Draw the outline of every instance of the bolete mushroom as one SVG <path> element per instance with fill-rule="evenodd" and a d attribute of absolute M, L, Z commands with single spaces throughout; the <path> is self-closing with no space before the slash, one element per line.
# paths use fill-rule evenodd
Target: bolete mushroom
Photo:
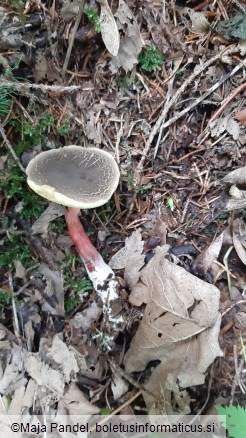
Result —
<path fill-rule="evenodd" d="M 103 302 L 104 306 L 111 301 L 118 298 L 116 283 L 112 269 L 106 264 L 99 253 L 88 238 L 79 219 L 79 213 L 80 209 L 87 209 L 101 206 L 109 200 L 116 189 L 119 181 L 119 170 L 115 160 L 110 153 L 100 149 L 92 147 L 84 148 L 80 146 L 71 145 L 61 148 L 42 152 L 31 160 L 28 165 L 26 171 L 28 177 L 27 182 L 31 189 L 41 196 L 49 200 L 68 207 L 65 217 L 70 236 L 77 249 L 79 255 L 82 259 L 85 265 L 88 275 L 92 282 L 95 289 L 99 294 Z"/>

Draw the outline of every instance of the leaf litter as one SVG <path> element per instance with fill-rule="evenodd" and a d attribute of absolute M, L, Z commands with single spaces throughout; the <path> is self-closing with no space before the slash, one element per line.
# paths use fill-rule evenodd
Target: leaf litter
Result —
<path fill-rule="evenodd" d="M 15 106 L 15 125 L 20 118 L 24 128 L 26 118 L 34 128 L 36 120 L 43 117 L 43 110 L 49 108 L 55 121 L 42 136 L 27 146 L 31 152 L 34 142 L 36 151 L 71 143 L 87 145 L 88 141 L 115 152 L 122 173 L 121 190 L 115 194 L 114 203 L 97 214 L 85 212 L 85 224 L 95 240 L 95 229 L 100 228 L 97 243 L 109 258 L 124 243 L 123 248 L 111 258 L 111 265 L 117 273 L 122 302 L 115 303 L 115 313 L 123 311 L 126 327 L 121 332 L 113 350 L 109 351 L 106 337 L 102 338 L 99 331 L 108 324 L 94 290 L 89 293 L 82 291 L 72 310 L 64 316 L 64 301 L 77 298 L 74 283 L 64 287 L 63 270 L 67 263 L 72 280 L 84 280 L 84 271 L 66 234 L 53 231 L 49 224 L 64 212 L 52 204 L 40 217 L 25 222 L 19 215 L 26 189 L 23 181 L 13 188 L 18 191 L 10 198 L 8 192 L 1 193 L 2 209 L 6 216 L 1 242 L 1 256 L 14 246 L 14 238 L 20 234 L 22 246 L 15 253 L 13 266 L 0 267 L 4 296 L 13 306 L 3 306 L 2 320 L 4 324 L 0 329 L 0 385 L 2 398 L 6 408 L 11 397 L 10 413 L 46 408 L 57 412 L 57 417 L 63 413 L 96 413 L 107 401 L 113 409 L 128 399 L 136 383 L 129 380 L 131 372 L 140 373 L 143 386 L 141 390 L 149 412 L 186 413 L 198 406 L 200 385 L 209 392 L 209 384 L 204 384 L 205 376 L 214 380 L 217 394 L 223 391 L 233 400 L 240 400 L 238 393 L 233 393 L 233 387 L 244 388 L 240 380 L 232 383 L 233 375 L 241 374 L 233 367 L 242 356 L 241 347 L 235 352 L 231 343 L 237 344 L 245 329 L 245 277 L 241 266 L 245 263 L 245 168 L 241 168 L 245 157 L 245 132 L 243 95 L 245 41 L 227 42 L 217 35 L 214 26 L 220 19 L 225 28 L 241 26 L 243 18 L 226 24 L 224 12 L 212 5 L 198 5 L 190 8 L 168 7 L 163 11 L 161 2 L 109 2 L 86 2 L 101 19 L 101 34 L 97 34 L 93 26 L 83 14 L 64 81 L 70 90 L 67 94 L 62 91 L 60 72 L 64 61 L 64 54 L 73 37 L 73 25 L 79 11 L 79 1 L 62 1 L 46 7 L 41 27 L 33 22 L 36 13 L 41 16 L 38 4 L 31 2 L 33 16 L 27 13 L 25 26 L 18 18 L 18 14 L 6 13 L 0 27 L 3 54 L 3 71 L 12 80 L 11 85 L 19 87 L 11 72 L 12 65 L 20 64 L 15 76 L 28 76 L 34 83 L 20 82 L 19 95 L 29 102 L 23 119 L 23 108 Z M 155 73 L 146 73 L 138 62 L 154 43 L 164 56 L 163 63 L 157 67 Z M 220 340 L 226 357 L 215 363 L 217 374 L 212 378 L 209 366 L 221 352 L 218 342 L 221 310 L 223 315 Z M 7 137 L 15 146 L 19 142 L 12 125 L 7 126 Z M 124 363 L 125 371 L 118 366 L 118 371 L 106 362 L 112 355 L 119 364 Z M 30 251 L 31 264 L 21 258 L 27 241 Z M 192 243 L 200 255 L 195 261 L 186 248 Z M 0 158 L 1 172 L 5 171 L 9 158 L 6 153 Z M 222 110 L 210 125 L 209 121 L 218 106 Z M 134 173 L 141 162 L 142 166 L 139 181 Z M 164 118 L 166 109 L 169 113 L 167 131 Z M 231 297 L 228 296 L 229 277 L 231 281 Z M 232 246 L 229 259 L 224 256 Z M 188 108 L 188 117 L 180 114 Z M 230 218 L 222 219 L 233 209 Z M 195 102 L 195 111 L 188 107 Z M 14 284 L 10 282 L 12 268 Z M 21 166 L 22 155 L 17 153 Z M 22 128 L 21 140 L 26 134 Z M 149 146 L 153 140 L 154 152 Z M 76 90 L 69 87 L 76 83 Z M 138 230 L 129 235 L 131 229 Z"/>
<path fill-rule="evenodd" d="M 139 282 L 133 287 L 129 298 L 132 304 L 139 306 L 143 303 L 147 304 L 137 332 L 125 357 L 125 367 L 128 372 L 143 371 L 149 362 L 157 359 L 161 361 L 153 373 L 145 386 L 153 392 L 159 404 L 163 401 L 163 412 L 174 413 L 175 411 L 170 402 L 172 392 L 175 397 L 181 396 L 183 389 L 190 386 L 202 384 L 205 378 L 204 374 L 210 364 L 214 361 L 215 357 L 223 355 L 218 343 L 218 334 L 220 325 L 219 302 L 219 290 L 214 286 L 207 284 L 165 258 L 168 248 L 166 246 L 156 249 L 155 255 L 141 272 Z M 156 400 L 143 392 L 143 396 L 149 409 L 154 409 Z M 188 403 L 185 407 L 185 413 L 190 412 Z"/>

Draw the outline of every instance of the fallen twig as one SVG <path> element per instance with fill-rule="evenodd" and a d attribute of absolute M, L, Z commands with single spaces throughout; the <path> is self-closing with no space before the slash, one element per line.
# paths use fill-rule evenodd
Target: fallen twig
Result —
<path fill-rule="evenodd" d="M 77 30 L 78 30 L 79 24 L 81 20 L 83 12 L 83 9 L 84 1 L 81 1 L 80 6 L 80 8 L 74 25 L 70 39 L 66 55 L 62 70 L 62 76 L 64 79 L 68 65 L 70 59 L 73 46 Z"/>
<path fill-rule="evenodd" d="M 21 170 L 25 173 L 25 170 L 21 163 L 12 146 L 7 137 L 4 129 L 2 125 L 0 125 L 0 134 L 1 134 L 6 145 L 9 151 L 18 165 Z"/>
<path fill-rule="evenodd" d="M 8 81 L 1 79 L 0 82 L 0 87 L 9 87 L 20 92 L 24 90 L 37 89 L 43 92 L 51 91 L 60 92 L 73 92 L 73 91 L 81 89 L 83 87 L 74 85 L 72 86 L 50 85 L 42 84 L 36 84 L 28 82 L 20 82 Z"/>
<path fill-rule="evenodd" d="M 243 67 L 242 65 L 238 64 L 232 71 L 222 77 L 208 90 L 201 96 L 195 99 L 193 103 L 188 107 L 183 110 L 163 124 L 161 127 L 162 130 L 175 122 L 204 100 L 221 85 L 227 80 L 233 76 L 238 71 Z M 246 87 L 246 82 L 236 89 L 232 94 L 234 94 L 233 95 L 230 100 L 228 100 L 226 104 L 240 91 L 239 88 L 242 89 Z M 217 112 L 212 116 L 212 117 L 209 122 L 209 123 L 216 118 L 215 114 L 217 114 Z M 225 105 L 217 111 L 220 113 L 223 110 Z M 230 98 L 230 96 L 226 99 L 226 100 Z M 244 87 L 241 86 L 244 85 Z"/>
<path fill-rule="evenodd" d="M 231 100 L 239 93 L 246 88 L 246 82 L 244 82 L 244 83 L 237 87 L 222 103 L 220 107 L 213 115 L 209 121 L 208 127 L 210 123 L 218 117 Z M 236 67 L 241 67 L 240 65 Z"/>
<path fill-rule="evenodd" d="M 151 131 L 143 151 L 142 156 L 136 168 L 134 176 L 134 181 L 136 185 L 139 180 L 139 175 L 143 168 L 144 163 L 149 150 L 155 136 L 158 132 L 160 128 L 162 130 L 169 125 L 164 124 L 166 118 L 169 111 L 177 102 L 179 98 L 183 93 L 188 86 L 193 82 L 195 78 L 205 71 L 209 66 L 222 57 L 226 53 L 227 55 L 234 52 L 238 50 L 235 44 L 222 50 L 221 52 L 210 59 L 201 66 L 199 70 L 195 71 L 182 85 L 171 99 L 165 106 L 162 111 L 159 117 Z"/>

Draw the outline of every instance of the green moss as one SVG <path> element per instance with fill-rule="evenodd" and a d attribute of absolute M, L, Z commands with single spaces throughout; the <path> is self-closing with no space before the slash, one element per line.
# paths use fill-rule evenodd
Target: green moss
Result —
<path fill-rule="evenodd" d="M 24 241 L 20 234 L 12 234 L 9 230 L 4 240 L 4 246 L 6 250 L 4 253 L 0 254 L 0 265 L 5 266 L 13 267 L 16 260 L 18 260 L 22 263 L 25 268 L 29 267 L 33 265 L 33 261 L 30 255 L 30 250 L 28 245 Z"/>
<path fill-rule="evenodd" d="M 160 51 L 153 45 L 150 45 L 144 52 L 138 56 L 138 61 L 142 69 L 148 72 L 152 73 L 156 71 L 157 67 L 163 65 L 164 63 L 164 58 Z"/>
<path fill-rule="evenodd" d="M 64 300 L 64 306 L 65 314 L 67 314 L 71 312 L 81 301 L 81 298 L 77 295 L 78 296 L 73 296 L 68 298 Z"/>
<path fill-rule="evenodd" d="M 11 302 L 11 295 L 4 290 L 2 289 L 0 289 L 0 312 L 2 312 L 4 308 L 10 304 Z"/>
<path fill-rule="evenodd" d="M 95 30 L 98 34 L 99 33 L 101 32 L 100 25 L 100 18 L 98 14 L 96 9 L 90 8 L 86 8 L 85 7 L 84 12 L 87 17 L 89 21 L 95 25 Z"/>
<path fill-rule="evenodd" d="M 4 191 L 6 198 L 10 199 L 15 196 L 18 200 L 22 202 L 22 207 L 19 213 L 23 218 L 36 218 L 40 216 L 43 212 L 47 204 L 47 202 L 30 190 L 26 182 L 26 176 L 15 162 L 11 159 L 9 159 L 3 171 L 0 176 L 0 188 Z"/>
<path fill-rule="evenodd" d="M 10 88 L 6 87 L 0 87 L 0 123 L 4 122 L 4 120 L 6 116 L 9 112 L 12 104 L 12 99 L 14 92 Z"/>

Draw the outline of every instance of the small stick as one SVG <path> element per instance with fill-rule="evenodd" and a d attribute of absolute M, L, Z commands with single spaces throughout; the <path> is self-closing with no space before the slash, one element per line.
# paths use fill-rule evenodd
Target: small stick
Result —
<path fill-rule="evenodd" d="M 20 161 L 15 152 L 13 148 L 6 135 L 4 128 L 0 124 L 0 133 L 2 136 L 7 147 L 9 151 L 20 168 L 25 174 L 26 172 Z"/>
<path fill-rule="evenodd" d="M 219 116 L 224 109 L 229 103 L 232 99 L 233 100 L 236 95 L 246 88 L 246 82 L 244 82 L 244 83 L 237 87 L 222 103 L 220 107 L 213 115 L 209 121 L 208 125 Z"/>
<path fill-rule="evenodd" d="M 8 81 L 0 79 L 0 87 L 9 87 L 20 92 L 24 90 L 36 89 L 41 91 L 45 93 L 45 92 L 49 91 L 58 92 L 72 92 L 76 90 L 78 90 L 82 88 L 81 86 L 72 85 L 72 86 L 49 85 L 44 84 L 24 83 L 17 82 L 13 81 Z"/>
<path fill-rule="evenodd" d="M 65 60 L 63 66 L 62 72 L 62 76 L 64 79 L 68 65 L 70 59 L 73 46 L 76 34 L 77 31 L 82 17 L 83 11 L 84 0 L 83 0 L 80 5 L 79 13 L 78 14 L 73 28 L 69 44 L 66 55 Z"/>
<path fill-rule="evenodd" d="M 169 125 L 178 119 L 174 118 L 176 119 L 171 121 L 173 122 L 168 121 L 167 124 L 162 125 L 164 122 L 170 109 L 173 107 L 179 98 L 185 90 L 194 80 L 198 76 L 208 67 L 223 56 L 225 53 L 229 54 L 234 52 L 238 50 L 235 44 L 231 46 L 224 49 L 218 54 L 213 57 L 203 64 L 200 69 L 194 72 L 182 85 L 175 94 L 165 106 L 162 111 L 159 117 L 151 131 L 143 151 L 142 156 L 137 166 L 134 177 L 135 183 L 139 180 L 139 175 L 143 168 L 144 163 L 149 150 L 155 136 L 158 132 L 161 127 L 171 126 Z M 192 104 L 195 106 L 198 104 L 196 102 Z"/>
<path fill-rule="evenodd" d="M 99 422 L 96 424 L 100 425 L 104 424 L 108 421 L 115 415 L 129 405 L 142 394 L 142 391 L 138 391 L 137 393 L 133 395 L 130 399 L 125 402 L 120 406 L 117 408 L 110 414 L 104 418 Z M 93 426 L 91 430 L 92 433 L 95 429 L 95 426 Z"/>

